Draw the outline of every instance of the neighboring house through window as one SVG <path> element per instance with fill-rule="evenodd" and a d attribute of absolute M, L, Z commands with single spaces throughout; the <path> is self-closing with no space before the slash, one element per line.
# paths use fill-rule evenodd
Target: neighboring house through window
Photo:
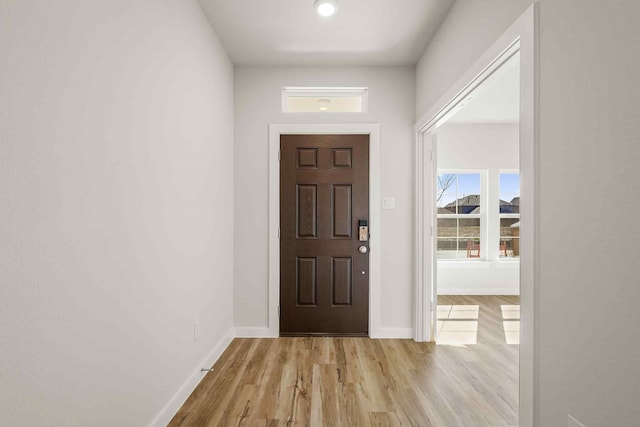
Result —
<path fill-rule="evenodd" d="M 439 259 L 480 259 L 482 254 L 481 245 L 481 227 L 484 223 L 481 192 L 482 183 L 481 174 L 477 173 L 457 171 L 447 172 L 443 171 L 437 174 L 437 218 L 438 222 L 437 253 Z"/>
<path fill-rule="evenodd" d="M 490 261 L 518 259 L 520 254 L 520 192 L 519 173 L 515 171 L 501 171 L 493 170 L 439 170 L 437 176 L 437 258 L 444 260 L 481 260 Z M 496 243 L 498 247 L 497 256 L 495 250 Z"/>
<path fill-rule="evenodd" d="M 520 254 L 520 186 L 519 173 L 508 172 L 510 173 L 501 173 L 499 183 L 500 187 L 499 192 L 499 217 L 500 225 L 499 254 L 499 258 L 518 258 Z"/>

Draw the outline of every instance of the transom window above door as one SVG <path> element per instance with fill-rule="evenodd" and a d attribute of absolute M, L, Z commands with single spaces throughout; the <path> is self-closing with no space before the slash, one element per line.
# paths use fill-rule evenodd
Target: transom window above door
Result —
<path fill-rule="evenodd" d="M 368 106 L 368 89 L 365 87 L 284 87 L 282 90 L 282 112 L 287 113 L 360 113 L 367 112 Z"/>

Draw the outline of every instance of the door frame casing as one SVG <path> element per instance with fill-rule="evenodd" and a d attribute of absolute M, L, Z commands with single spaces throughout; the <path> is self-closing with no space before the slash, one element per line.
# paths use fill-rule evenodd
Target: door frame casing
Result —
<path fill-rule="evenodd" d="M 415 140 L 415 246 L 414 251 L 415 309 L 414 340 L 419 341 L 433 341 L 434 335 L 432 296 L 436 293 L 435 274 L 435 225 L 435 173 L 436 128 L 453 115 L 461 102 L 490 75 L 503 64 L 515 45 L 520 53 L 520 108 L 519 133 L 521 192 L 521 224 L 520 287 L 521 319 L 519 369 L 519 425 L 525 427 L 537 426 L 539 356 L 538 355 L 538 335 L 539 309 L 537 287 L 539 280 L 539 230 L 538 207 L 539 202 L 538 125 L 538 47 L 537 37 L 538 4 L 534 3 L 530 6 L 414 126 Z"/>
<path fill-rule="evenodd" d="M 268 285 L 269 289 L 268 306 L 268 323 L 269 337 L 279 337 L 280 266 L 280 241 L 279 237 L 280 219 L 280 163 L 279 159 L 280 135 L 289 134 L 369 134 L 369 222 L 370 226 L 369 255 L 369 337 L 374 338 L 380 337 L 381 306 L 380 304 L 381 286 L 380 254 L 381 248 L 381 231 L 380 222 L 381 218 L 380 175 L 381 168 L 380 145 L 380 125 L 369 123 L 340 123 L 332 124 L 269 124 L 269 262 Z"/>

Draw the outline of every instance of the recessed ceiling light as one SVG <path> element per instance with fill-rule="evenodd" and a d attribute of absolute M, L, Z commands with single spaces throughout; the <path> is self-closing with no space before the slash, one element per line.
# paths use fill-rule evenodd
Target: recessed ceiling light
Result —
<path fill-rule="evenodd" d="M 320 111 L 327 111 L 328 109 L 329 108 L 322 106 L 324 107 L 319 107 Z"/>
<path fill-rule="evenodd" d="M 331 16 L 335 14 L 337 10 L 337 5 L 336 1 L 332 0 L 315 0 L 313 5 L 315 10 L 320 16 L 327 17 Z"/>

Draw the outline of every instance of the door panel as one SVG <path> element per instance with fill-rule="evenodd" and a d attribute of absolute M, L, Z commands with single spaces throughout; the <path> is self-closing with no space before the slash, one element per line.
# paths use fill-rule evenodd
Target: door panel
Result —
<path fill-rule="evenodd" d="M 296 208 L 297 214 L 297 234 L 298 238 L 317 238 L 317 185 L 297 185 L 297 204 Z"/>
<path fill-rule="evenodd" d="M 369 301 L 369 254 L 357 251 L 360 246 L 368 247 L 368 242 L 358 241 L 358 225 L 360 220 L 369 220 L 369 139 L 368 135 L 281 135 L 280 188 L 280 332 L 282 336 L 315 334 L 334 335 L 368 335 Z"/>
<path fill-rule="evenodd" d="M 333 229 L 333 238 L 345 238 L 350 239 L 352 236 L 352 225 L 353 221 L 352 212 L 352 199 L 351 195 L 352 187 L 351 185 L 332 185 L 332 189 Z"/>
<path fill-rule="evenodd" d="M 296 279 L 297 303 L 298 306 L 316 306 L 317 290 L 317 258 L 297 258 L 297 281 Z"/>
<path fill-rule="evenodd" d="M 335 306 L 352 306 L 352 284 L 353 272 L 352 270 L 353 258 L 340 258 L 334 257 L 332 260 L 332 293 L 333 297 L 332 304 Z"/>

